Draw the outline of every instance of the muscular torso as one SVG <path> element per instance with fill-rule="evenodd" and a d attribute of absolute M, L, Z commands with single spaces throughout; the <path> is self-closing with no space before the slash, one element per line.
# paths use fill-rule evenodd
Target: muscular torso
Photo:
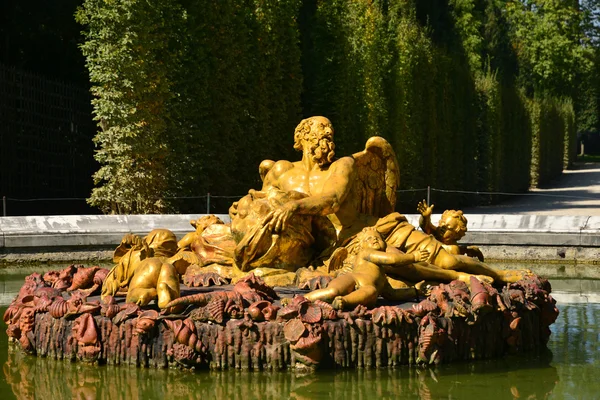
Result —
<path fill-rule="evenodd" d="M 282 175 L 279 181 L 281 185 L 284 185 L 291 190 L 296 190 L 311 195 L 318 195 L 323 192 L 324 185 L 331 177 L 331 168 L 324 170 L 317 169 L 310 171 L 303 170 L 303 169 L 299 162 L 293 163 L 293 168 Z"/>
<path fill-rule="evenodd" d="M 343 194 L 337 211 L 327 216 L 335 227 L 338 234 L 346 230 L 358 231 L 367 224 L 359 220 L 356 194 L 351 191 L 354 178 L 353 159 L 349 157 L 345 157 L 334 162 L 326 169 L 314 168 L 308 171 L 301 162 L 278 161 L 264 181 L 263 191 L 272 186 L 285 191 L 296 191 L 314 197 L 322 196 L 334 187 L 345 185 L 342 189 Z"/>

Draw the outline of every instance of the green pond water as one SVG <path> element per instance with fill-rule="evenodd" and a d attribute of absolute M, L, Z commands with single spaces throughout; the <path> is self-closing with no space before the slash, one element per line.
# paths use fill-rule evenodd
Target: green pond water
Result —
<path fill-rule="evenodd" d="M 597 375 L 600 369 L 600 301 L 595 299 L 595 293 L 582 291 L 600 286 L 600 281 L 578 280 L 552 280 L 560 314 L 554 325 L 547 352 L 522 356 L 510 356 L 502 359 L 440 366 L 433 368 L 406 367 L 394 369 L 319 371 L 313 374 L 301 375 L 288 372 L 254 372 L 232 371 L 226 372 L 163 370 L 124 367 L 96 366 L 25 356 L 19 352 L 9 351 L 4 322 L 0 322 L 0 399 L 201 399 L 216 398 L 243 399 L 468 399 L 600 399 L 600 382 Z M 24 274 L 0 274 L 0 313 L 2 314 L 22 284 Z"/>

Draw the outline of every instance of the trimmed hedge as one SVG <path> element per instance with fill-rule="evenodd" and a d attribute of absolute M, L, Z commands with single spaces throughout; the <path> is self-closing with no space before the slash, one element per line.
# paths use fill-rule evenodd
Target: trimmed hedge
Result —
<path fill-rule="evenodd" d="M 401 189 L 437 188 L 450 190 L 520 192 L 541 183 L 557 175 L 573 158 L 574 113 L 569 101 L 546 96 L 530 99 L 518 86 L 509 26 L 500 4 L 474 0 L 243 0 L 225 0 L 198 3 L 187 0 L 161 0 L 150 6 L 146 0 L 85 0 L 78 19 L 87 26 L 87 41 L 83 46 L 94 87 L 96 116 L 104 128 L 97 136 L 98 159 L 102 164 L 90 202 L 106 212 L 204 211 L 197 199 L 207 193 L 236 196 L 259 184 L 257 166 L 262 159 L 292 159 L 293 128 L 303 116 L 326 115 L 335 125 L 337 152 L 342 156 L 361 150 L 368 136 L 382 135 L 394 145 L 401 168 Z M 440 209 L 498 199 L 454 193 L 438 193 L 434 199 Z M 412 211 L 424 194 L 398 196 L 401 210 Z M 224 212 L 232 199 L 216 199 L 217 211 Z"/>
<path fill-rule="evenodd" d="M 532 124 L 532 154 L 531 177 L 531 185 L 535 187 L 542 186 L 558 176 L 562 173 L 564 160 L 568 155 L 566 144 L 571 142 L 571 138 L 575 135 L 574 128 L 574 114 L 572 102 L 568 100 L 560 100 L 553 97 L 540 97 L 530 101 L 530 112 Z"/>

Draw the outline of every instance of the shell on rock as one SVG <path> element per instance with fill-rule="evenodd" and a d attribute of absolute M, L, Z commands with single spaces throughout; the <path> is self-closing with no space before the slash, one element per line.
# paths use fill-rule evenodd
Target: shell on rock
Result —
<path fill-rule="evenodd" d="M 299 295 L 293 298 L 286 306 L 279 311 L 278 315 L 279 319 L 288 320 L 294 318 L 302 313 L 306 313 L 307 308 L 310 303 L 310 301 L 303 296 Z"/>
<path fill-rule="evenodd" d="M 59 272 L 60 271 L 54 270 L 46 272 L 43 276 L 43 279 L 46 284 L 50 284 L 51 286 L 58 278 L 59 280 Z"/>
<path fill-rule="evenodd" d="M 120 311 L 120 307 L 116 302 L 113 296 L 107 296 L 102 300 L 101 309 L 101 315 L 102 315 L 110 319 L 111 319 Z"/>
<path fill-rule="evenodd" d="M 61 291 L 51 287 L 40 287 L 33 292 L 34 296 L 39 297 L 48 296 L 46 297 L 52 298 L 56 296 L 60 296 L 61 292 Z"/>
<path fill-rule="evenodd" d="M 374 324 L 383 325 L 390 325 L 390 323 L 392 319 L 389 314 L 392 312 L 387 308 L 389 307 L 381 306 L 370 311 L 372 321 Z"/>
<path fill-rule="evenodd" d="M 232 319 L 239 319 L 243 317 L 244 315 L 244 307 L 235 301 L 231 299 L 226 302 L 225 311 L 229 316 Z"/>
<path fill-rule="evenodd" d="M 278 314 L 278 318 L 281 320 L 290 320 L 298 316 L 299 315 L 299 311 L 296 307 L 292 307 L 288 305 L 280 310 Z"/>
<path fill-rule="evenodd" d="M 267 285 L 265 283 L 260 277 L 254 275 L 254 273 L 250 273 L 250 274 L 241 279 L 236 283 L 234 287 L 234 291 L 238 292 L 246 299 L 255 296 L 248 296 L 252 293 L 261 297 L 251 302 L 257 301 L 261 299 L 272 301 L 279 298 L 277 294 L 274 289 Z"/>
<path fill-rule="evenodd" d="M 20 315 L 18 323 L 19 323 L 19 327 L 22 333 L 28 332 L 33 330 L 35 319 L 35 309 L 31 307 L 27 307 L 23 309 Z"/>
<path fill-rule="evenodd" d="M 94 315 L 95 314 L 99 312 L 100 312 L 101 308 L 99 301 L 95 300 L 97 301 L 90 302 L 86 302 L 80 305 L 77 310 L 78 313 L 86 313 Z"/>
<path fill-rule="evenodd" d="M 294 350 L 297 351 L 305 351 L 313 348 L 319 344 L 321 340 L 321 336 L 313 336 L 312 334 L 305 337 L 301 337 L 293 346 Z"/>
<path fill-rule="evenodd" d="M 252 303 L 248 308 L 248 313 L 252 319 L 252 320 L 257 321 L 262 321 L 266 318 L 265 317 L 262 311 L 262 310 L 272 303 L 266 300 L 259 300 L 259 301 Z"/>
<path fill-rule="evenodd" d="M 54 302 L 51 298 L 44 294 L 43 296 L 37 297 L 35 298 L 34 302 L 36 310 L 37 311 L 42 312 L 46 312 L 48 311 L 48 307 Z"/>
<path fill-rule="evenodd" d="M 487 289 L 486 288 L 480 280 L 473 276 L 470 277 L 471 289 L 471 300 L 477 295 L 481 293 L 488 293 Z"/>
<path fill-rule="evenodd" d="M 293 343 L 295 343 L 304 335 L 306 331 L 306 326 L 298 319 L 292 319 L 285 324 L 284 329 L 284 335 L 286 339 Z"/>
<path fill-rule="evenodd" d="M 21 299 L 20 300 L 21 305 L 25 307 L 33 307 L 35 306 L 35 302 L 33 301 L 37 298 L 33 295 L 29 295 L 25 296 Z"/>
<path fill-rule="evenodd" d="M 107 318 L 111 319 L 117 315 L 120 311 L 120 306 L 116 304 L 109 304 L 102 307 L 101 308 L 101 315 L 105 316 Z"/>
<path fill-rule="evenodd" d="M 83 268 L 83 265 L 78 265 L 72 264 L 60 271 L 59 276 L 62 280 L 63 279 L 67 277 L 72 277 L 76 272 L 78 268 Z"/>
<path fill-rule="evenodd" d="M 317 300 L 312 303 L 320 308 L 321 308 L 322 318 L 326 320 L 332 320 L 337 319 L 337 312 L 333 307 L 331 304 L 325 302 L 320 300 Z"/>
<path fill-rule="evenodd" d="M 312 323 L 316 323 L 322 320 L 322 315 L 321 308 L 310 303 L 303 303 L 300 308 L 300 318 L 302 322 Z"/>
<path fill-rule="evenodd" d="M 38 286 L 33 282 L 28 282 L 26 281 L 23 286 L 19 289 L 19 292 L 16 299 L 12 302 L 19 302 L 24 298 L 28 296 L 33 294 L 38 288 Z"/>
<path fill-rule="evenodd" d="M 48 306 L 48 311 L 52 317 L 57 319 L 63 317 L 66 313 L 68 309 L 68 305 L 66 300 L 64 298 L 60 297 L 55 297 L 51 305 Z"/>
<path fill-rule="evenodd" d="M 383 307 L 379 307 L 370 311 L 372 323 L 380 325 L 385 325 L 386 323 L 386 315 L 385 308 Z"/>
<path fill-rule="evenodd" d="M 269 304 L 268 306 L 262 309 L 262 312 L 264 316 L 265 320 L 270 321 L 276 320 L 280 307 L 272 304 Z"/>
<path fill-rule="evenodd" d="M 117 313 L 113 319 L 113 323 L 117 325 L 118 325 L 126 320 L 134 317 L 137 316 L 138 312 L 140 311 L 140 307 L 136 304 L 132 303 L 128 303 L 121 311 Z"/>
<path fill-rule="evenodd" d="M 6 324 L 9 325 L 9 323 L 13 323 L 18 320 L 19 316 L 19 315 L 23 309 L 23 306 L 13 303 L 11 303 L 11 304 L 6 310 L 3 316 L 3 319 Z"/>
<path fill-rule="evenodd" d="M 426 315 L 426 314 L 435 310 L 438 308 L 437 304 L 432 301 L 428 299 L 424 299 L 424 300 L 417 304 L 412 306 L 412 309 L 413 313 L 419 317 L 422 317 Z"/>
<path fill-rule="evenodd" d="M 159 313 L 155 310 L 147 310 L 139 314 L 137 321 L 135 322 L 135 326 L 134 333 L 139 335 L 147 333 L 151 331 L 154 327 L 159 316 Z"/>
<path fill-rule="evenodd" d="M 206 306 L 207 311 L 209 320 L 211 320 L 219 324 L 223 323 L 224 319 L 226 302 L 222 299 L 218 298 L 210 301 Z"/>
<path fill-rule="evenodd" d="M 301 295 L 297 295 L 293 297 L 292 300 L 289 305 L 291 307 L 298 307 L 298 308 L 304 303 L 306 303 L 310 301 L 303 296 Z"/>
<path fill-rule="evenodd" d="M 173 332 L 174 338 L 176 342 L 181 344 L 186 345 L 195 350 L 196 352 L 201 353 L 205 351 L 205 347 L 199 339 L 196 333 L 196 329 L 194 324 L 192 320 L 188 318 L 189 319 L 183 320 L 163 320 L 166 324 Z"/>
<path fill-rule="evenodd" d="M 99 268 L 95 273 L 93 279 L 93 283 L 95 284 L 102 285 L 107 276 L 110 271 L 108 269 L 104 268 Z"/>
<path fill-rule="evenodd" d="M 62 279 L 58 279 L 53 283 L 52 287 L 61 291 L 63 291 L 67 289 L 70 285 L 70 282 L 66 280 Z"/>
<path fill-rule="evenodd" d="M 25 282 L 28 282 L 33 283 L 38 286 L 43 285 L 44 281 L 42 276 L 38 273 L 33 273 L 25 277 Z"/>
<path fill-rule="evenodd" d="M 97 266 L 86 268 L 78 268 L 74 274 L 72 280 L 72 282 L 67 291 L 72 291 L 78 289 L 85 289 L 89 287 L 93 284 L 94 276 L 99 267 Z"/>

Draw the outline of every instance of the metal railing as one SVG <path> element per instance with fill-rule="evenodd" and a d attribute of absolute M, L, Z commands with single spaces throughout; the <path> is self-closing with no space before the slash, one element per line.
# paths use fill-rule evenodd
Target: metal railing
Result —
<path fill-rule="evenodd" d="M 555 194 L 528 192 L 522 193 L 499 192 L 485 191 L 473 191 L 453 189 L 439 189 L 428 186 L 424 188 L 406 189 L 397 190 L 397 193 L 415 193 L 422 192 L 428 204 L 431 204 L 432 193 L 468 194 L 486 196 L 501 196 L 524 197 L 528 196 L 552 198 L 558 198 L 574 200 L 598 200 L 598 197 L 588 196 L 580 196 L 561 194 Z M 227 199 L 236 200 L 241 198 L 245 195 L 215 195 L 208 192 L 206 195 L 196 196 L 182 196 L 164 197 L 161 199 L 170 200 L 206 200 L 206 214 L 215 213 L 211 199 Z M 3 196 L 2 201 L 3 216 L 8 216 L 8 202 L 34 202 L 77 201 L 85 202 L 86 198 L 68 198 L 64 197 L 50 198 L 32 198 L 22 199 Z"/>

